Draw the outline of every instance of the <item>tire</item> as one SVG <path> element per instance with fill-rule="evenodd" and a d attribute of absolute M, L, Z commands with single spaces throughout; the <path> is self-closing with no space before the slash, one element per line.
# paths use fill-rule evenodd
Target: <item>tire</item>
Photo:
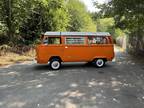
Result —
<path fill-rule="evenodd" d="M 53 70 L 59 70 L 61 66 L 61 61 L 59 59 L 55 58 L 51 60 L 50 63 L 50 68 Z"/>
<path fill-rule="evenodd" d="M 97 58 L 94 62 L 95 66 L 99 68 L 103 67 L 105 64 L 105 60 L 100 58 L 98 60 Z"/>

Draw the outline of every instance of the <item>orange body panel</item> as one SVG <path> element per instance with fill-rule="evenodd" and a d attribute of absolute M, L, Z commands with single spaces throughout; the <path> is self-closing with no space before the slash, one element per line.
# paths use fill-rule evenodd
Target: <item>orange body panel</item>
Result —
<path fill-rule="evenodd" d="M 61 42 L 63 42 L 59 45 L 45 45 L 43 44 L 39 45 L 36 47 L 37 57 L 36 56 L 37 63 L 44 64 L 48 63 L 51 57 L 60 57 L 63 62 L 89 62 L 97 58 L 104 58 L 109 61 L 111 61 L 114 57 L 114 46 L 112 42 L 111 37 L 109 37 L 109 41 L 111 41 L 107 44 L 88 44 L 87 37 L 86 35 L 85 40 L 85 44 L 83 45 L 66 45 L 65 42 L 65 36 L 61 36 Z"/>

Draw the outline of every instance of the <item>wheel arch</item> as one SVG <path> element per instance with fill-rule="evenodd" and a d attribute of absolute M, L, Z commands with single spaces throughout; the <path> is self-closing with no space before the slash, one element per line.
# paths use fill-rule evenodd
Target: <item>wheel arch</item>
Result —
<path fill-rule="evenodd" d="M 106 63 L 108 61 L 106 57 L 97 57 L 93 58 L 92 62 L 93 60 L 93 62 L 98 59 L 103 59 Z"/>
<path fill-rule="evenodd" d="M 47 61 L 51 61 L 53 59 L 59 59 L 62 63 L 62 60 L 60 56 L 51 56 L 49 60 Z"/>

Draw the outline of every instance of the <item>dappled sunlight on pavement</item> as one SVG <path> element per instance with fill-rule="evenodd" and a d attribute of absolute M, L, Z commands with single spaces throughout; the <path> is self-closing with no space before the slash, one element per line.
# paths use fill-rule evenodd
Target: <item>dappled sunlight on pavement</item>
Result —
<path fill-rule="evenodd" d="M 140 65 L 144 64 L 144 57 L 140 56 L 133 56 L 129 54 L 123 49 L 120 47 L 116 46 L 114 47 L 115 51 L 115 58 L 113 59 L 113 63 L 114 62 L 118 63 L 118 65 L 123 64 L 137 65 L 135 64 Z"/>

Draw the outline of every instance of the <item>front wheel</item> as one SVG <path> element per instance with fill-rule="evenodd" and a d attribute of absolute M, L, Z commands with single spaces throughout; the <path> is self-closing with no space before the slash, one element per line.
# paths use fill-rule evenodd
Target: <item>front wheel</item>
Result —
<path fill-rule="evenodd" d="M 51 69 L 56 70 L 60 69 L 61 65 L 61 64 L 60 60 L 56 59 L 52 59 L 50 62 L 50 65 Z"/>
<path fill-rule="evenodd" d="M 96 66 L 96 67 L 100 68 L 104 66 L 105 64 L 105 60 L 103 59 L 96 59 L 94 62 L 94 63 Z"/>

